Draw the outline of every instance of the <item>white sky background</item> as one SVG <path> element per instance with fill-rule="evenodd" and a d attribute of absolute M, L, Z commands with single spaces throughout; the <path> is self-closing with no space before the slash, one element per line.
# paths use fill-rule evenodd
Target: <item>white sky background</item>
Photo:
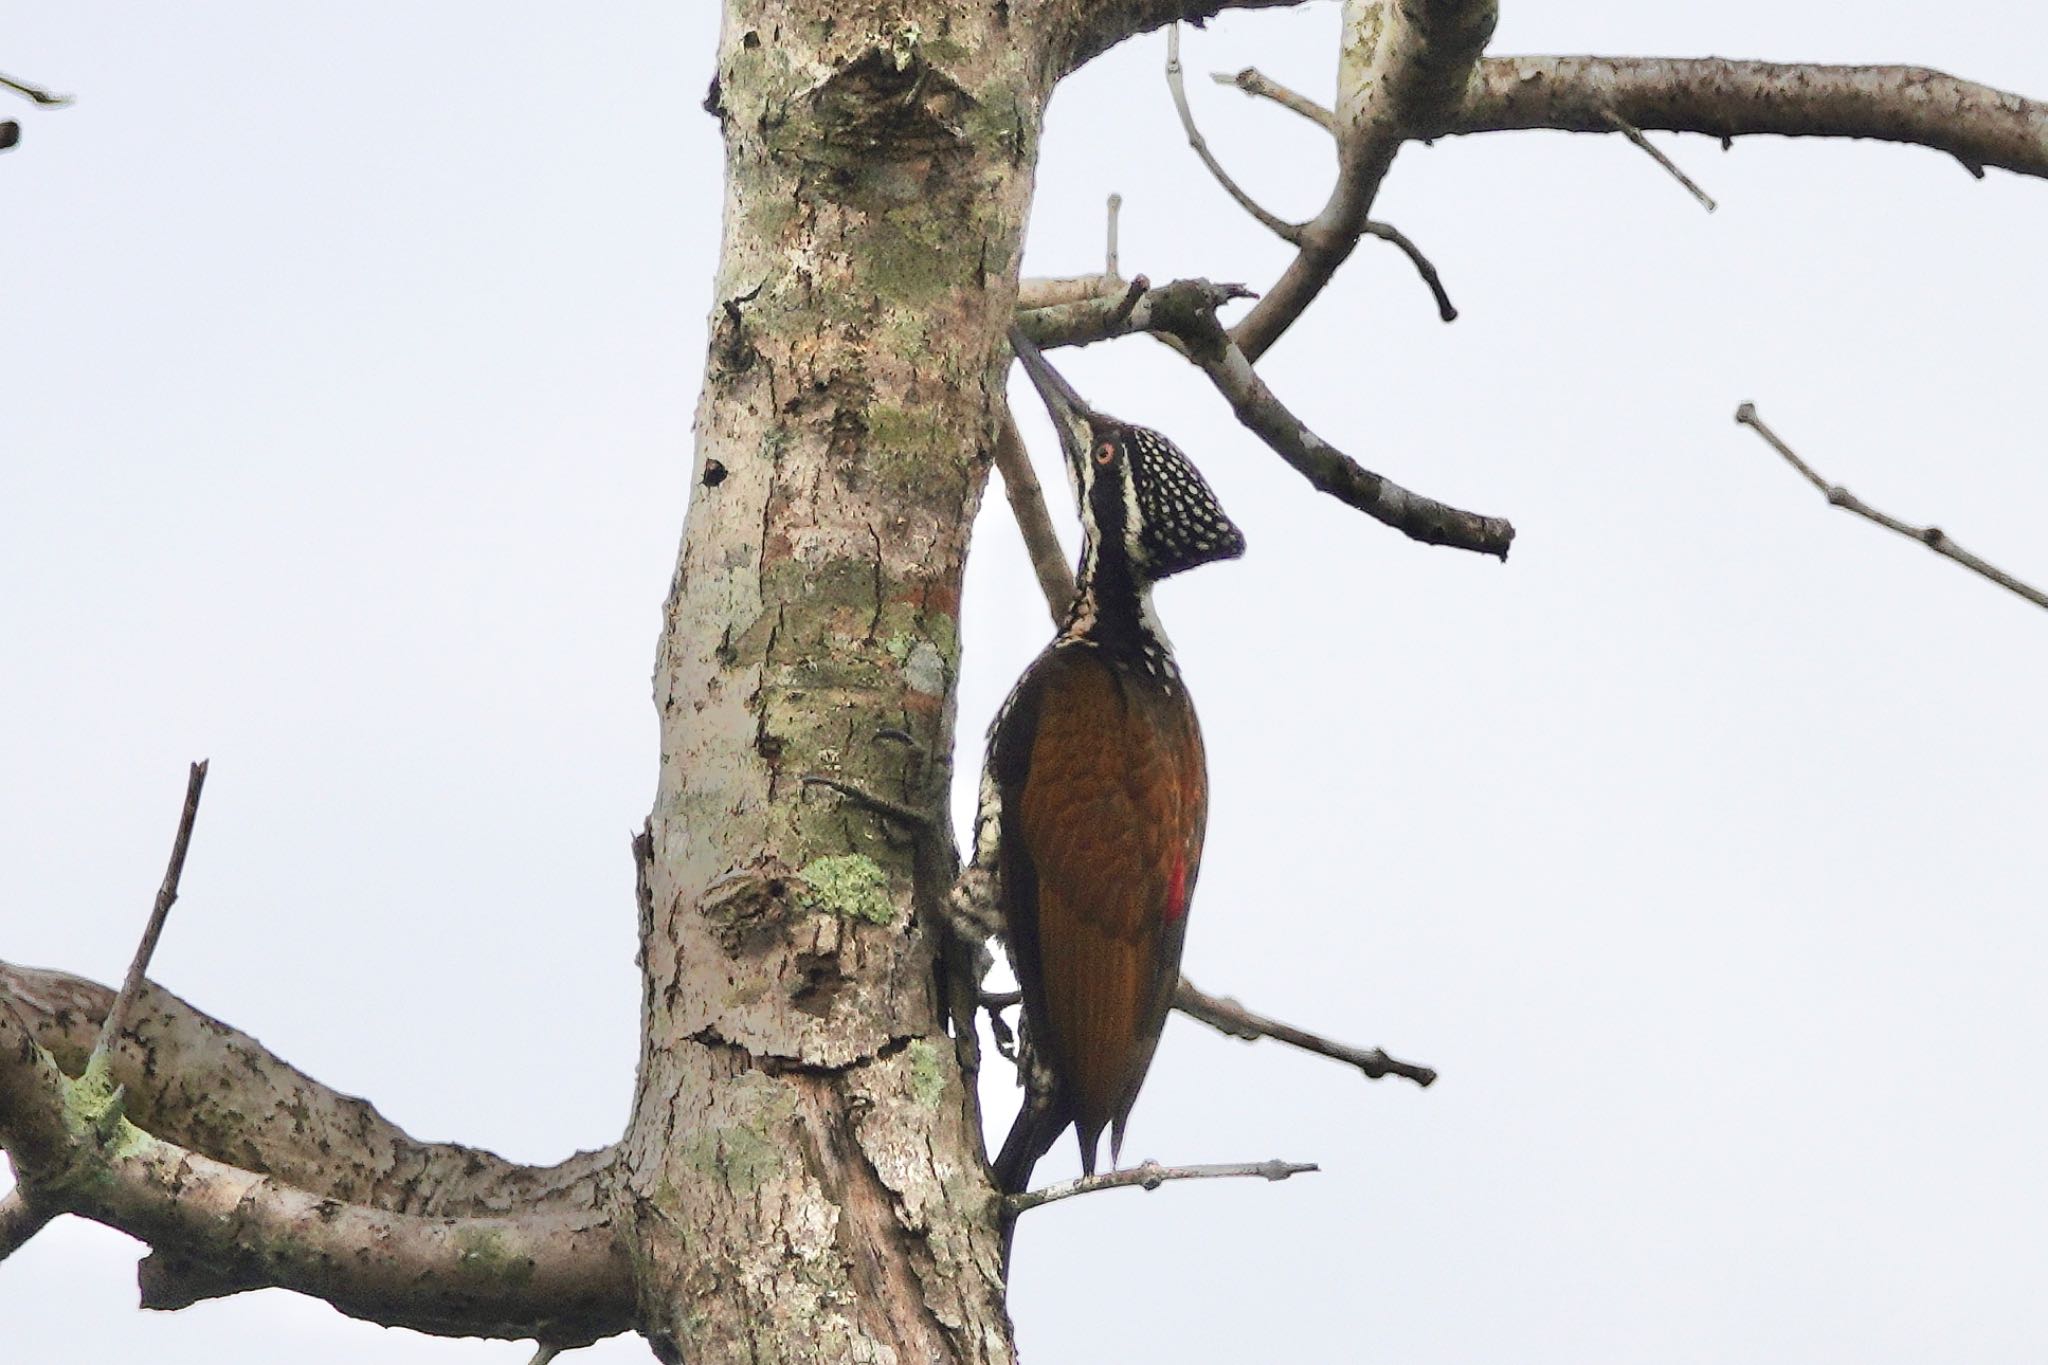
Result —
<path fill-rule="evenodd" d="M 1316 1177 L 1098 1196 L 1032 1214 L 1020 1232 L 1013 1306 L 1028 1361 L 2022 1361 L 2048 1356 L 2047 931 L 2043 929 L 2044 613 L 1889 534 L 1833 511 L 1730 415 L 1745 397 L 1825 474 L 2037 582 L 2048 580 L 2041 394 L 2048 186 L 1882 145 L 1658 138 L 1722 204 L 1712 216 L 1621 139 L 1519 133 L 1405 150 L 1377 208 L 1434 256 L 1464 316 L 1446 328 L 1404 260 L 1372 241 L 1261 368 L 1313 427 L 1411 488 L 1516 520 L 1509 565 L 1416 545 L 1308 490 L 1168 351 L 1138 339 L 1061 360 L 1091 399 L 1172 433 L 1203 466 L 1252 548 L 1160 594 L 1209 733 L 1214 808 L 1186 965 L 1194 980 L 1300 1022 L 1442 1068 L 1429 1093 L 1175 1020 L 1136 1115 L 1127 1158 L 1320 1160 Z M 25 132 L 0 181 L 0 955 L 117 979 L 160 875 L 189 758 L 214 762 L 190 867 L 154 975 L 411 1130 L 544 1162 L 615 1138 L 627 1113 L 637 1014 L 628 836 L 650 805 L 656 738 L 646 679 L 683 508 L 719 209 L 710 4 L 628 6 L 71 4 L 9 15 L 0 69 L 79 94 L 62 112 L 9 104 Z M 1122 191 L 1125 269 L 1270 283 L 1286 253 L 1209 184 L 1175 127 L 1155 35 L 1102 59 L 1062 89 L 1049 118 L 1027 269 L 1068 274 L 1098 265 L 1103 196 Z M 446 1342 L 367 1326 L 274 1291 L 162 1316 L 134 1311 L 134 1242 L 66 1220 L 0 1269 L 7 1360 L 523 1362 L 525 1344 Z M 1925 9 L 1755 0 L 1692 6 L 1509 4 L 1494 49 L 1917 62 L 2048 96 L 2048 18 L 2014 0 Z M 1299 218 L 1322 202 L 1331 156 L 1320 132 L 1204 79 L 1245 63 L 1327 98 L 1337 11 L 1326 6 L 1224 21 L 1186 41 L 1192 98 L 1214 147 L 1274 211 Z M 1048 629 L 1001 497 L 993 490 L 970 573 L 961 726 L 971 776 L 986 718 Z M 1025 420 L 1049 488 L 1064 488 L 1035 404 Z M 646 1360 L 632 1337 L 580 1358 Z"/>

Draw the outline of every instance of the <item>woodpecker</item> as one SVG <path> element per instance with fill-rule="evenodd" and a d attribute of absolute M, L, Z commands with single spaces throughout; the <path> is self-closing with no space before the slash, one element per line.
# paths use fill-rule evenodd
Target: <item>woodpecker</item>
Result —
<path fill-rule="evenodd" d="M 1208 794 L 1204 748 L 1194 706 L 1151 602 L 1152 585 L 1177 572 L 1242 554 L 1245 541 L 1190 460 L 1162 434 L 1088 408 L 1022 333 L 1012 328 L 1011 343 L 1058 429 L 1084 533 L 1076 595 L 1055 638 L 1023 674 L 991 725 L 975 830 L 973 864 L 991 876 L 1012 962 L 1022 990 L 1029 1077 L 1040 1076 L 994 1166 L 1003 1190 L 1021 1191 L 1034 1163 L 1072 1123 L 1084 1171 L 1093 1173 L 1101 1132 L 1110 1127 L 1112 1167 L 1171 1004 L 1203 845 Z"/>

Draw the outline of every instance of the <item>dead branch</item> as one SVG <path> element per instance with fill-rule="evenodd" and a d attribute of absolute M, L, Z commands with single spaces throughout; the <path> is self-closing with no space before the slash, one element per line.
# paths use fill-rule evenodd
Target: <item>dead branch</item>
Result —
<path fill-rule="evenodd" d="M 1356 1067 L 1369 1079 L 1399 1076 L 1426 1088 L 1438 1078 L 1434 1068 L 1399 1061 L 1378 1048 L 1364 1049 L 1344 1044 L 1250 1011 L 1233 998 L 1210 996 L 1183 977 L 1176 988 L 1173 1008 L 1228 1035 L 1248 1041 L 1271 1039 Z"/>
<path fill-rule="evenodd" d="M 1411 492 L 1365 468 L 1308 429 L 1267 387 L 1247 356 L 1209 311 L 1161 308 L 1149 319 L 1155 329 L 1178 336 L 1189 358 L 1202 369 L 1230 403 L 1239 421 L 1319 489 L 1418 541 L 1494 555 L 1505 560 L 1515 533 L 1507 519 L 1467 512 Z"/>
<path fill-rule="evenodd" d="M 1170 28 L 1166 72 L 1169 90 L 1189 144 L 1220 186 L 1252 217 L 1289 244 L 1301 247 L 1305 226 L 1286 222 L 1265 209 L 1231 177 L 1211 152 L 1195 121 L 1184 88 L 1183 70 L 1179 58 L 1179 27 Z M 1432 292 L 1443 322 L 1455 321 L 1458 313 L 1448 296 L 1437 270 L 1411 239 L 1387 223 L 1369 220 L 1362 224 L 1361 231 L 1397 246 L 1411 262 Z M 1281 92 L 1293 99 L 1292 92 Z"/>
<path fill-rule="evenodd" d="M 1925 68 L 1905 66 L 1849 66 L 1699 58 L 1621 58 L 1590 56 L 1514 56 L 1483 59 L 1464 100 L 1441 121 L 1417 130 L 1425 138 L 1501 131 L 1548 130 L 1597 134 L 1617 132 L 1616 118 L 1640 130 L 1698 133 L 1726 140 L 1753 135 L 1862 138 L 1925 147 L 1952 155 L 1976 177 L 1991 165 L 2022 175 L 2048 176 L 2048 104 Z M 1250 68 L 1214 79 L 1275 102 L 1333 131 L 1334 113 Z"/>
<path fill-rule="evenodd" d="M 1446 323 L 1454 322 L 1458 315 L 1436 268 L 1415 243 L 1402 232 L 1388 224 L 1369 219 L 1363 226 L 1364 233 L 1392 243 L 1407 257 L 1432 293 L 1438 308 L 1440 320 Z"/>
<path fill-rule="evenodd" d="M 1334 117 L 1329 110 L 1250 67 L 1246 67 L 1235 73 L 1213 72 L 1210 77 L 1217 83 L 1234 86 L 1249 96 L 1270 100 L 1329 131 L 1334 131 Z"/>
<path fill-rule="evenodd" d="M 247 1034 L 194 1008 L 173 994 L 145 981 L 128 1025 L 109 1053 L 109 1079 L 125 1091 L 124 1109 L 135 1124 L 182 1146 L 224 1159 L 326 1197 L 406 1214 L 442 1216 L 505 1212 L 513 1208 L 584 1208 L 595 1203 L 599 1179 L 612 1163 L 612 1150 L 580 1153 L 553 1167 L 527 1167 L 474 1147 L 417 1141 L 386 1119 L 368 1101 L 339 1093 L 290 1066 Z M 0 1008 L 11 1008 L 67 1075 L 81 1075 L 115 995 L 108 987 L 70 974 L 0 964 Z"/>
<path fill-rule="evenodd" d="M 1737 409 L 1734 420 L 1752 428 L 1834 506 L 1840 507 L 1921 544 L 2035 604 L 2048 609 L 2048 594 L 2015 578 L 1959 546 L 1938 527 L 1913 525 L 1874 509 L 1841 486 L 1832 484 L 1807 464 L 1763 422 L 1752 403 L 1744 402 Z"/>
<path fill-rule="evenodd" d="M 589 1341 L 629 1328 L 633 1311 L 631 1268 L 599 1211 L 449 1219 L 413 1217 L 325 1198 L 163 1141 L 128 1122 L 103 1086 L 67 1079 L 12 1009 L 0 1004 L 0 1132 L 30 1206 L 85 1216 L 133 1235 L 153 1247 L 140 1272 L 143 1307 L 173 1308 L 251 1288 L 277 1286 L 319 1297 L 353 1317 L 440 1334 Z"/>
<path fill-rule="evenodd" d="M 54 1217 L 54 1211 L 40 1204 L 31 1202 L 23 1189 L 18 1185 L 0 1198 L 0 1261 L 4 1261 L 39 1232 Z"/>
<path fill-rule="evenodd" d="M 107 1014 L 87 1067 L 89 1072 L 103 1073 L 111 1044 L 124 1032 L 171 907 L 175 903 L 209 765 L 203 759 L 190 765 L 187 790 L 169 861 L 146 926 L 122 986 Z"/>
<path fill-rule="evenodd" d="M 1168 1181 L 1231 1178 L 1261 1178 L 1273 1182 L 1321 1169 L 1316 1163 L 1295 1163 L 1275 1159 L 1265 1162 L 1212 1164 L 1168 1167 L 1151 1160 L 1130 1168 L 1080 1178 L 1005 1197 L 1005 1211 L 1012 1217 L 1053 1202 L 1102 1190 L 1135 1187 L 1151 1192 Z"/>
<path fill-rule="evenodd" d="M 1061 0 L 1045 6 L 1046 15 L 1043 21 L 1068 36 L 1057 64 L 1057 74 L 1064 76 L 1123 40 L 1178 22 L 1201 22 L 1225 10 L 1276 8 L 1296 5 L 1302 0 Z"/>
<path fill-rule="evenodd" d="M 1254 297 L 1243 285 L 1192 279 L 1144 289 L 1134 300 L 1123 285 L 1114 295 L 1100 295 L 1081 302 L 1044 307 L 1017 313 L 1017 325 L 1041 349 L 1090 344 L 1137 332 L 1158 331 L 1157 318 L 1191 309 L 1211 312 L 1234 299 Z"/>
<path fill-rule="evenodd" d="M 1071 277 L 1030 278 L 1020 281 L 1016 308 L 1021 312 L 1120 296 L 1127 283 L 1103 274 Z"/>
<path fill-rule="evenodd" d="M 1991 165 L 2023 175 L 2048 176 L 2048 104 L 1927 69 L 1907 66 L 1844 66 L 1699 58 L 1617 58 L 1586 56 L 1488 58 L 1461 101 L 1415 131 L 1424 137 L 1525 129 L 1602 133 L 1614 131 L 1609 112 L 1644 130 L 1690 132 L 1727 139 L 1748 135 L 1863 138 L 1923 146 L 1952 155 L 1975 175 Z"/>
<path fill-rule="evenodd" d="M 1636 147 L 1650 157 L 1696 199 L 1710 213 L 1716 210 L 1716 202 L 1667 155 L 1648 140 L 1644 133 L 1610 109 L 1607 116 L 1611 125 Z"/>
<path fill-rule="evenodd" d="M 1173 102 L 1189 145 L 1218 184 L 1246 213 L 1289 244 L 1299 246 L 1302 238 L 1302 226 L 1289 223 L 1266 210 L 1230 176 L 1210 150 L 1194 119 L 1185 91 L 1179 52 L 1180 28 L 1177 23 L 1168 28 L 1166 79 Z"/>
<path fill-rule="evenodd" d="M 1232 338 L 1248 361 L 1258 360 L 1322 290 L 1355 247 L 1376 194 L 1401 145 L 1460 105 L 1497 15 L 1493 0 L 1413 0 L 1399 5 L 1347 0 L 1339 72 L 1339 94 L 1334 125 L 1338 142 L 1338 179 L 1322 210 L 1302 228 L 1300 248 L 1292 262 L 1254 308 L 1230 330 Z"/>

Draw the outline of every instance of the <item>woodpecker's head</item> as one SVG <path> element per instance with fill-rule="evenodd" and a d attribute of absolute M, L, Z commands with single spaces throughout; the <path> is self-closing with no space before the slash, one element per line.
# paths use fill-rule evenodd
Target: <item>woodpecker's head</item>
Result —
<path fill-rule="evenodd" d="M 1046 405 L 1061 439 L 1087 542 L 1085 553 L 1120 553 L 1136 579 L 1147 584 L 1211 561 L 1234 558 L 1244 553 L 1245 542 L 1194 465 L 1178 447 L 1157 431 L 1117 421 L 1088 407 L 1022 332 L 1011 328 L 1012 347 Z"/>

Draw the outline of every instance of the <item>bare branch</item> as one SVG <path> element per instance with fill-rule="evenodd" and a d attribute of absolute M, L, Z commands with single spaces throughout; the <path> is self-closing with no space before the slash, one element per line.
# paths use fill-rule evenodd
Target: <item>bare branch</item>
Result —
<path fill-rule="evenodd" d="M 1945 152 L 1977 174 L 1990 165 L 2029 176 L 2048 176 L 2048 104 L 1923 68 L 1900 66 L 1840 66 L 1699 58 L 1614 58 L 1586 56 L 1488 58 L 1460 103 L 1416 131 L 1426 137 L 1521 129 L 1611 132 L 1610 112 L 1640 129 L 1699 133 L 1724 139 L 1757 134 L 1862 138 L 1918 145 Z"/>
<path fill-rule="evenodd" d="M 505 1212 L 513 1208 L 591 1207 L 613 1156 L 611 1149 L 579 1154 L 553 1167 L 527 1167 L 478 1148 L 414 1140 L 363 1099 L 341 1094 L 290 1066 L 252 1037 L 196 1009 L 154 984 L 144 983 L 128 1028 L 110 1052 L 109 1080 L 124 1089 L 124 1108 L 131 1121 L 168 1140 L 338 1200 L 423 1216 Z M 75 976 L 0 963 L 0 1008 L 11 1007 L 66 1073 L 81 1075 L 115 995 L 108 987 Z"/>
<path fill-rule="evenodd" d="M 1020 281 L 1016 307 L 1019 313 L 1056 306 L 1119 297 L 1126 287 L 1124 281 L 1103 274 L 1073 277 L 1032 278 Z"/>
<path fill-rule="evenodd" d="M 1105 279 L 1112 280 L 1120 279 L 1119 248 L 1119 224 L 1122 195 L 1112 192 L 1106 199 L 1106 226 Z"/>
<path fill-rule="evenodd" d="M 1143 33 L 1178 22 L 1199 23 L 1225 10 L 1292 7 L 1303 0 L 1058 0 L 1044 7 L 1047 12 L 1043 21 L 1066 33 L 1057 63 L 1057 74 L 1064 76 L 1118 43 Z"/>
<path fill-rule="evenodd" d="M 1254 68 L 1247 67 L 1235 73 L 1214 72 L 1211 79 L 1219 84 L 1231 85 L 1252 97 L 1270 100 L 1329 131 L 1335 131 L 1335 119 L 1330 110 L 1265 76 Z"/>
<path fill-rule="evenodd" d="M 1752 428 L 1830 502 L 1923 545 L 2035 604 L 2048 609 L 2048 594 L 2016 579 L 1959 546 L 1937 527 L 1911 525 L 1870 507 L 1841 486 L 1832 484 L 1807 464 L 1762 421 L 1752 403 L 1744 402 L 1737 409 L 1734 420 Z"/>
<path fill-rule="evenodd" d="M 1153 329 L 1178 335 L 1189 358 L 1206 373 L 1232 406 L 1238 420 L 1318 488 L 1417 541 L 1506 557 L 1515 533 L 1507 519 L 1467 512 L 1409 491 L 1362 466 L 1308 429 L 1267 387 L 1243 351 L 1210 312 L 1180 307 L 1155 309 L 1150 319 Z"/>
<path fill-rule="evenodd" d="M 1153 1191 L 1168 1181 L 1231 1178 L 1259 1178 L 1274 1182 L 1321 1169 L 1316 1163 L 1294 1163 L 1276 1159 L 1263 1162 L 1168 1166 L 1149 1160 L 1131 1168 L 1078 1178 L 1005 1198 L 1005 1210 L 1012 1217 L 1053 1202 L 1102 1190 L 1133 1187 Z"/>
<path fill-rule="evenodd" d="M 42 88 L 0 74 L 0 86 L 11 90 L 29 99 L 38 105 L 49 107 L 61 107 L 72 102 L 73 96 L 55 94 Z"/>
<path fill-rule="evenodd" d="M 203 759 L 190 765 L 187 790 L 167 868 L 141 939 L 122 986 L 107 1014 L 88 1066 L 88 1072 L 103 1072 L 111 1045 L 125 1029 L 171 907 L 175 902 L 209 765 Z"/>
<path fill-rule="evenodd" d="M 1346 0 L 1335 127 L 1338 141 L 1338 179 L 1322 210 L 1303 227 L 1299 252 L 1275 284 L 1231 332 L 1248 361 L 1260 358 L 1320 292 L 1357 244 L 1378 189 L 1402 144 L 1461 104 L 1498 12 L 1492 0 L 1407 0 L 1406 4 L 1371 0 Z"/>
<path fill-rule="evenodd" d="M 1950 154 L 1978 179 L 1990 165 L 2024 175 L 2048 177 L 2048 104 L 1924 68 L 1901 66 L 1844 66 L 1700 58 L 1617 58 L 1590 56 L 1513 56 L 1483 59 L 1463 102 L 1439 122 L 1419 129 L 1420 138 L 1537 129 L 1599 134 L 1618 131 L 1615 119 L 1639 129 L 1696 133 L 1723 139 L 1752 135 L 1860 138 L 1923 146 Z M 1337 125 L 1332 112 L 1248 68 L 1219 80 L 1280 104 L 1332 131 Z"/>
<path fill-rule="evenodd" d="M 1188 143 L 1222 189 L 1248 214 L 1284 241 L 1297 246 L 1301 244 L 1302 230 L 1299 225 L 1289 223 L 1266 210 L 1230 176 L 1210 150 L 1194 119 L 1185 91 L 1179 52 L 1180 25 L 1169 26 L 1167 56 L 1165 71 L 1168 87 Z"/>
<path fill-rule="evenodd" d="M 1634 145 L 1650 157 L 1685 188 L 1709 213 L 1714 212 L 1717 206 L 1714 200 L 1668 156 L 1648 140 L 1644 133 L 1610 109 L 1607 113 L 1608 121 Z"/>
<path fill-rule="evenodd" d="M 1438 1078 L 1435 1069 L 1397 1060 L 1379 1049 L 1360 1049 L 1251 1012 L 1233 998 L 1210 996 L 1182 977 L 1172 1002 L 1177 1010 L 1231 1036 L 1250 1041 L 1268 1038 L 1357 1067 L 1369 1080 L 1398 1075 L 1426 1088 Z"/>
<path fill-rule="evenodd" d="M 630 1327 L 634 1308 L 631 1266 L 599 1210 L 456 1219 L 411 1217 L 324 1198 L 168 1143 L 125 1121 L 100 1086 L 67 1079 L 10 1007 L 0 1006 L 0 1134 L 31 1203 L 101 1221 L 152 1244 L 140 1274 L 143 1307 L 172 1308 L 252 1288 L 277 1286 L 317 1296 L 353 1317 L 435 1333 L 588 1342 Z"/>
<path fill-rule="evenodd" d="M 22 1187 L 18 1184 L 0 1199 L 0 1261 L 4 1261 L 51 1221 L 55 1211 L 30 1200 Z"/>
<path fill-rule="evenodd" d="M 1210 312 L 1233 300 L 1255 296 L 1241 285 L 1192 278 L 1145 289 L 1133 300 L 1127 290 L 1083 301 L 1018 312 L 1017 325 L 1041 349 L 1090 344 L 1137 332 L 1158 332 L 1157 318 L 1193 310 Z"/>
<path fill-rule="evenodd" d="M 1007 497 L 1056 628 L 1061 624 L 1076 592 L 1073 574 L 1050 519 L 1044 496 L 1013 416 L 1006 408 L 997 433 L 996 460 Z"/>
<path fill-rule="evenodd" d="M 1402 232 L 1388 224 L 1370 219 L 1363 226 L 1364 233 L 1393 244 L 1409 259 L 1431 291 L 1437 305 L 1441 322 L 1449 323 L 1455 321 L 1459 313 L 1450 299 L 1436 268 L 1415 243 Z"/>

